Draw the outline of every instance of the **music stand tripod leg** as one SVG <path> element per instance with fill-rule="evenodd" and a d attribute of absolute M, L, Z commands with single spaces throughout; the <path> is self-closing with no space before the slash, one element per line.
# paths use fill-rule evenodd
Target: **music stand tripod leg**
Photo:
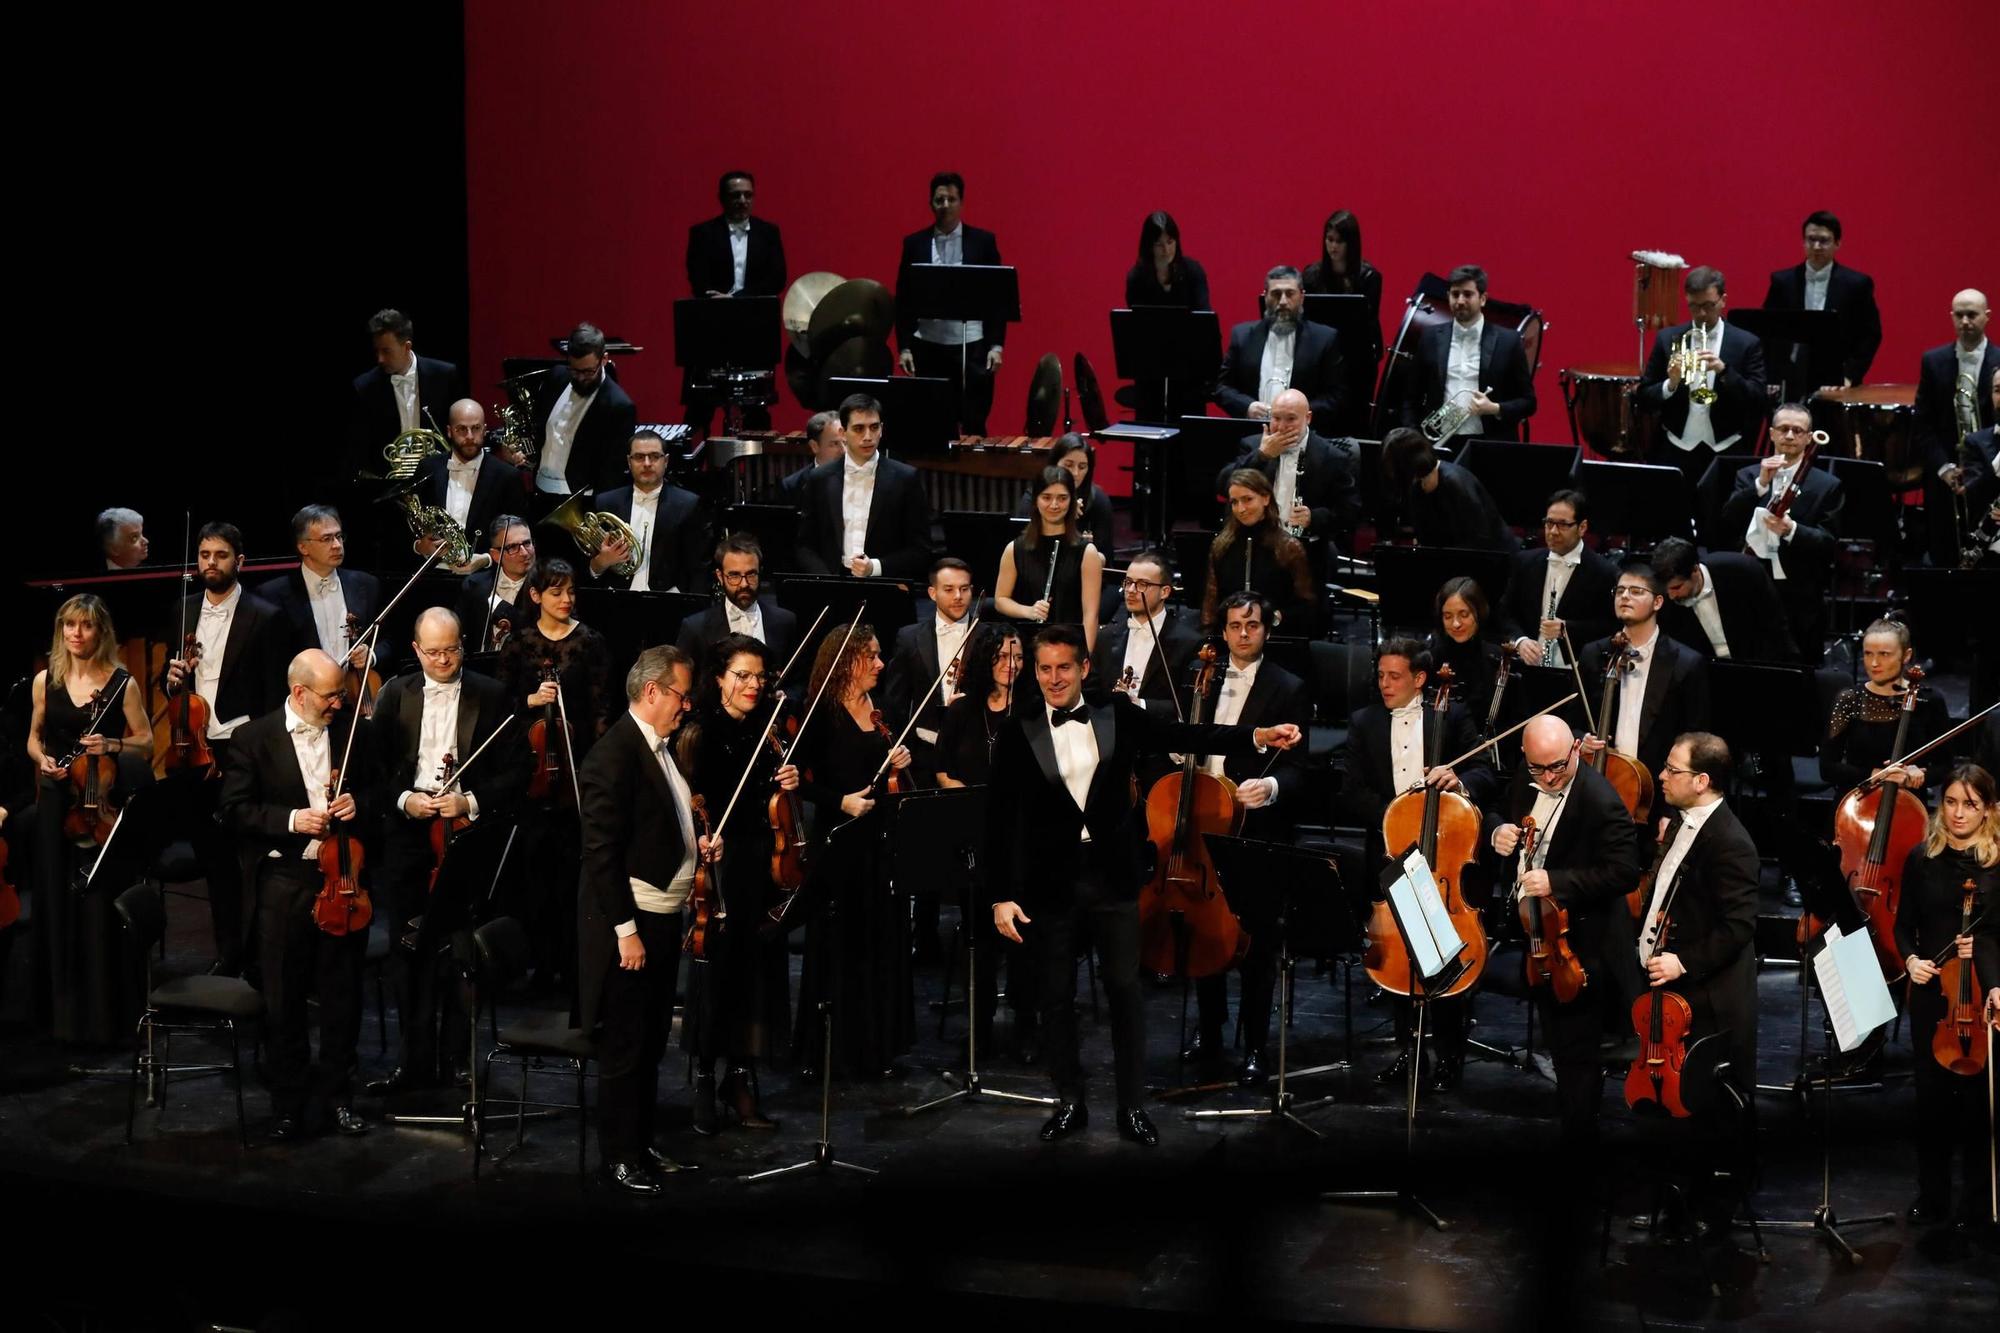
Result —
<path fill-rule="evenodd" d="M 1412 1056 L 1406 1078 L 1406 1149 L 1403 1168 L 1406 1183 L 1395 1191 L 1330 1191 L 1320 1193 L 1321 1200 L 1331 1202 L 1379 1203 L 1389 1202 L 1419 1214 L 1435 1229 L 1441 1231 L 1448 1229 L 1448 1223 L 1412 1191 L 1407 1180 L 1415 1165 L 1415 1144 L 1414 1135 L 1427 1000 L 1420 987 L 1411 994 L 1413 1038 Z M 1411 977 L 1420 976 L 1412 957 Z"/>
<path fill-rule="evenodd" d="M 746 1182 L 754 1182 L 815 1168 L 823 1173 L 832 1168 L 838 1168 L 870 1176 L 880 1174 L 877 1170 L 839 1159 L 830 1140 L 833 1005 L 831 1000 L 821 1000 L 816 1007 L 821 1019 L 823 1040 L 821 1067 L 821 1101 L 818 1138 L 813 1156 L 802 1161 L 745 1176 Z"/>

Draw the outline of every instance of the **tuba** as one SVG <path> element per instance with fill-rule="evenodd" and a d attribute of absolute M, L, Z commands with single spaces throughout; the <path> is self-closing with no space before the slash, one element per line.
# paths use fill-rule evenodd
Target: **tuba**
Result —
<path fill-rule="evenodd" d="M 414 540 L 434 539 L 440 543 L 440 564 L 459 570 L 471 560 L 473 535 L 469 535 L 445 509 L 425 504 L 417 498 L 414 490 L 404 490 L 393 497 L 404 512 Z"/>
<path fill-rule="evenodd" d="M 595 557 L 609 537 L 617 536 L 633 553 L 624 561 L 611 567 L 611 572 L 622 578 L 629 578 L 636 573 L 638 560 L 643 556 L 639 539 L 629 525 L 611 513 L 585 509 L 585 493 L 578 492 L 567 499 L 543 521 L 566 532 L 587 557 Z"/>
<path fill-rule="evenodd" d="M 1691 326 L 1677 343 L 1670 359 L 1670 374 L 1688 387 L 1691 401 L 1703 405 L 1713 404 L 1719 396 L 1707 381 L 1708 370 L 1703 363 L 1703 357 L 1711 351 L 1706 328 L 1698 323 Z"/>

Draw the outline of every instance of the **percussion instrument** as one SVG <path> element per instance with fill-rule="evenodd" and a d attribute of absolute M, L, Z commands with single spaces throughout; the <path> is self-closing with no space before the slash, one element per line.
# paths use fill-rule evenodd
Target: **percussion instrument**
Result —
<path fill-rule="evenodd" d="M 1560 369 L 1558 376 L 1574 442 L 1605 458 L 1632 461 L 1645 459 L 1654 442 L 1657 417 L 1636 413 L 1634 401 L 1640 379 L 1636 366 L 1618 363 L 1599 363 Z"/>
<path fill-rule="evenodd" d="M 1824 388 L 1811 395 L 1812 404 L 1830 404 L 1840 414 L 1829 452 L 1838 456 L 1871 459 L 1884 464 L 1886 479 L 1892 490 L 1912 489 L 1921 482 L 1923 467 L 1912 438 L 1915 417 L 1915 384 L 1867 384 L 1846 388 Z"/>

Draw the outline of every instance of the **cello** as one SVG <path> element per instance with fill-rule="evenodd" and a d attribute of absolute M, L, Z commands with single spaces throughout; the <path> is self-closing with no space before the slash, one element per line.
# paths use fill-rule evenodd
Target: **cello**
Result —
<path fill-rule="evenodd" d="M 1933 1033 L 1932 1054 L 1942 1067 L 1955 1075 L 1976 1076 L 1985 1068 L 1988 1052 L 1981 1007 L 1985 990 L 1975 971 L 1973 960 L 1959 957 L 1954 953 L 1940 968 L 1937 981 L 1947 1006 Z M 1976 885 L 1969 877 L 1962 886 L 1961 936 L 1971 934 Z"/>
<path fill-rule="evenodd" d="M 1517 877 L 1518 913 L 1526 936 L 1524 959 L 1527 984 L 1531 987 L 1550 985 L 1559 1003 L 1573 1002 L 1588 982 L 1588 976 L 1568 941 L 1569 913 L 1551 897 L 1519 894 Z M 1538 833 L 1531 815 L 1521 821 L 1522 839 L 1518 849 L 1519 867 L 1529 867 Z"/>
<path fill-rule="evenodd" d="M 1208 773 L 1189 752 L 1178 772 L 1168 773 L 1153 784 L 1145 800 L 1148 837 L 1154 848 L 1155 869 L 1139 894 L 1141 965 L 1157 975 L 1201 978 L 1221 973 L 1246 955 L 1251 939 L 1223 896 L 1202 834 L 1235 835 L 1243 819 L 1232 780 Z M 1202 705 L 1215 679 L 1218 651 L 1212 642 L 1198 652 L 1192 698 L 1193 724 L 1200 725 Z"/>
<path fill-rule="evenodd" d="M 1893 982 L 1905 972 L 1894 941 L 1895 920 L 1900 900 L 1902 867 L 1907 856 L 1924 839 L 1927 815 L 1923 802 L 1905 787 L 1869 779 L 1845 794 L 1836 810 L 1834 827 L 1843 877 L 1866 916 L 1886 978 Z M 1892 752 L 1904 758 L 1884 767 L 1895 767 L 1907 761 L 1905 750 L 1924 672 L 1913 666 L 1907 671 Z"/>
<path fill-rule="evenodd" d="M 1614 731 L 1612 717 L 1623 676 L 1636 669 L 1638 652 L 1631 647 L 1626 630 L 1620 629 L 1611 638 L 1606 660 L 1605 673 L 1597 720 L 1601 729 L 1598 733 L 1606 745 L 1589 758 L 1590 765 L 1609 781 L 1635 820 L 1644 819 L 1653 806 L 1655 792 L 1653 777 L 1642 762 L 1632 755 L 1613 746 Z"/>
<path fill-rule="evenodd" d="M 1430 867 L 1453 926 L 1464 945 L 1465 968 L 1440 995 L 1456 995 L 1471 987 L 1482 975 L 1490 947 L 1477 911 L 1465 901 L 1460 884 L 1463 867 L 1475 858 L 1480 837 L 1480 813 L 1468 798 L 1427 783 L 1420 791 L 1405 792 L 1390 802 L 1382 817 L 1382 836 L 1386 848 L 1406 848 L 1414 844 Z M 1416 983 L 1387 898 L 1375 902 L 1369 924 L 1369 945 L 1363 961 L 1367 974 L 1387 992 L 1410 996 Z M 1428 743 L 1427 772 L 1439 766 L 1453 677 L 1450 667 L 1439 667 L 1431 707 L 1438 717 Z"/>
<path fill-rule="evenodd" d="M 1682 1072 L 1686 1057 L 1685 1040 L 1693 1021 L 1692 1006 L 1685 996 L 1656 984 L 1632 1003 L 1630 1018 L 1641 1045 L 1626 1075 L 1624 1094 L 1627 1105 L 1637 1113 L 1686 1118 L 1691 1114 L 1682 1097 Z M 1679 881 L 1679 875 L 1663 906 L 1660 932 L 1647 956 L 1648 962 L 1662 950 L 1672 929 L 1671 906 Z"/>

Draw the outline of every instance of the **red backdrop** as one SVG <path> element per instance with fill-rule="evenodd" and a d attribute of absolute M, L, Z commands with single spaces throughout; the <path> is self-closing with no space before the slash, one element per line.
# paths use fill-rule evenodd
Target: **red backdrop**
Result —
<path fill-rule="evenodd" d="M 522 0 L 484 0 L 466 7 L 471 348 L 476 379 L 496 379 L 501 355 L 545 353 L 547 337 L 584 317 L 647 348 L 620 368 L 644 419 L 679 419 L 670 303 L 685 294 L 685 228 L 717 211 L 714 180 L 724 168 L 756 172 L 759 214 L 782 225 L 791 275 L 818 269 L 893 282 L 899 237 L 926 224 L 928 175 L 947 168 L 967 177 L 966 220 L 993 230 L 1021 277 L 1023 321 L 1011 331 L 991 429 L 1017 432 L 1034 358 L 1083 350 L 1110 384 L 1109 321 L 1146 211 L 1172 211 L 1226 321 L 1249 318 L 1266 267 L 1313 259 L 1324 215 L 1345 206 L 1361 218 L 1367 257 L 1383 271 L 1389 332 L 1418 276 L 1470 261 L 1488 268 L 1496 297 L 1535 302 L 1549 315 L 1535 438 L 1568 439 L 1555 372 L 1564 365 L 1633 357 L 1630 250 L 1660 247 L 1725 270 L 1736 305 L 1759 304 L 1769 270 L 1798 261 L 1802 216 L 1829 207 L 1845 224 L 1844 261 L 1875 276 L 1886 335 L 1870 380 L 1913 381 L 1919 350 L 1950 339 L 1949 295 L 1971 285 L 2000 297 L 1991 241 L 2000 201 L 1981 72 L 2000 43 L 2000 6 L 1945 0 L 1862 7 L 1814 2 L 1696 9 L 1593 3 L 1090 3 L 1019 0 L 981 7 L 935 3 L 612 4 L 556 9 Z M 788 400 L 779 424 L 803 420 Z"/>

